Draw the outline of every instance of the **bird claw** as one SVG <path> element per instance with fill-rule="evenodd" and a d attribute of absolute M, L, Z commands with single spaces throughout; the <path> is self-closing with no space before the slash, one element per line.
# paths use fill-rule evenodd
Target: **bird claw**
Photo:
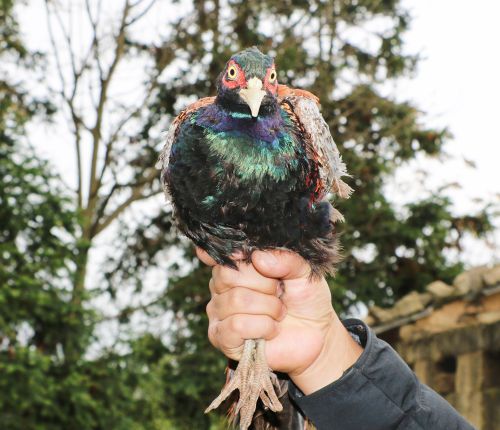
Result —
<path fill-rule="evenodd" d="M 245 341 L 243 354 L 237 368 L 229 381 L 223 389 L 219 396 L 215 399 L 205 411 L 206 413 L 218 407 L 234 390 L 238 389 L 240 394 L 235 409 L 235 416 L 239 413 L 240 417 L 239 422 L 240 430 L 246 430 L 250 425 L 252 421 L 258 399 L 260 398 L 265 408 L 278 412 L 282 411 L 282 406 L 275 392 L 274 386 L 277 382 L 277 378 L 275 374 L 271 372 L 266 362 L 264 349 L 265 341 L 262 339 Z"/>

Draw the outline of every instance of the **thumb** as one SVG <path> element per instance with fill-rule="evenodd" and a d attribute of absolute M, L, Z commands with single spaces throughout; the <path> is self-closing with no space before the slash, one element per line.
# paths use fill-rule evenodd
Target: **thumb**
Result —
<path fill-rule="evenodd" d="M 262 275 L 269 278 L 288 280 L 302 278 L 308 278 L 311 273 L 311 266 L 298 254 L 291 251 L 283 250 L 261 251 L 258 250 L 253 252 L 251 256 L 252 262 L 256 270 Z"/>

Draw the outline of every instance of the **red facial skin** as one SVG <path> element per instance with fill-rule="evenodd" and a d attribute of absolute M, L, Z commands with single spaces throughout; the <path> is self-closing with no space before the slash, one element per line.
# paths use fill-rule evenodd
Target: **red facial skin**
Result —
<path fill-rule="evenodd" d="M 268 91 L 273 95 L 276 95 L 278 87 L 278 82 L 276 77 L 273 83 L 268 82 L 272 71 L 275 70 L 274 64 L 269 68 L 267 70 L 266 75 L 264 81 L 264 88 Z"/>
<path fill-rule="evenodd" d="M 225 87 L 229 89 L 242 88 L 247 88 L 247 82 L 244 71 L 241 68 L 234 60 L 230 60 L 227 66 L 226 72 L 223 77 L 222 82 Z M 277 79 L 272 83 L 269 82 L 269 78 L 271 73 L 274 69 L 274 65 L 267 69 L 266 75 L 263 83 L 265 91 L 266 90 L 273 95 L 276 95 L 278 87 Z M 235 66 L 237 70 L 237 76 L 235 80 L 228 79 L 227 75 L 227 71 L 231 66 Z"/>
<path fill-rule="evenodd" d="M 230 89 L 234 89 L 239 87 L 243 88 L 247 86 L 247 83 L 244 72 L 238 64 L 234 60 L 230 60 L 226 70 L 229 70 L 230 66 L 235 66 L 238 72 L 235 80 L 230 80 L 227 76 L 227 72 L 225 73 L 222 81 L 225 86 Z"/>

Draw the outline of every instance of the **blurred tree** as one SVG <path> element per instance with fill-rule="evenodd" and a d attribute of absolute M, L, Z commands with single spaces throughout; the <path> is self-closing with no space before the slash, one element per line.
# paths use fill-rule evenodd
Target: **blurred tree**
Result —
<path fill-rule="evenodd" d="M 73 262 L 79 251 L 76 245 L 81 227 L 75 206 L 60 178 L 51 172 L 52 166 L 38 158 L 25 137 L 25 126 L 35 116 L 46 121 L 55 108 L 46 101 L 32 97 L 20 77 L 28 68 L 34 77 L 40 70 L 40 54 L 27 51 L 19 37 L 19 28 L 12 11 L 13 3 L 3 1 L 0 10 L 0 60 L 6 72 L 0 80 L 0 428 L 8 430 L 153 429 L 162 413 L 152 414 L 153 402 L 142 402 L 137 397 L 142 385 L 148 387 L 149 381 L 145 368 L 154 348 L 150 341 L 146 353 L 135 345 L 146 344 L 147 337 L 130 345 L 130 354 L 122 355 L 110 351 L 93 360 L 83 357 L 68 359 L 64 348 L 71 344 L 74 350 L 85 351 L 91 342 L 96 314 L 83 303 L 91 297 L 85 293 L 79 303 L 71 299 L 77 266 Z"/>
<path fill-rule="evenodd" d="M 52 109 L 50 104 L 32 98 L 18 82 L 5 73 L 0 80 L 0 375 L 0 420 L 3 428 L 16 429 L 34 428 L 41 413 L 54 409 L 55 384 L 50 375 L 61 339 L 73 331 L 74 325 L 69 317 L 74 311 L 68 301 L 68 280 L 71 276 L 70 262 L 73 256 L 71 245 L 76 226 L 76 218 L 66 199 L 60 195 L 61 189 L 57 180 L 49 171 L 47 165 L 36 158 L 31 148 L 24 143 L 22 137 L 25 123 L 36 113 L 49 113 Z M 25 49 L 18 37 L 18 25 L 11 14 L 12 2 L 2 2 L 0 13 L 0 58 L 5 68 L 13 63 L 26 67 L 34 65 L 33 58 Z"/>
<path fill-rule="evenodd" d="M 154 164 L 161 144 L 158 138 L 178 110 L 193 99 L 214 93 L 216 77 L 233 51 L 255 44 L 275 56 L 281 83 L 310 89 L 321 97 L 324 115 L 353 177 L 351 185 L 357 190 L 350 201 L 338 203 L 347 220 L 341 235 L 346 257 L 332 286 L 336 305 L 341 311 L 358 302 L 386 304 L 434 279 L 450 280 L 461 268 L 458 262 L 448 260 L 444 251 L 459 248 L 462 235 L 467 231 L 483 234 L 491 228 L 486 211 L 466 217 L 453 216 L 449 200 L 437 194 L 397 211 L 383 188 L 395 170 L 419 154 L 438 156 L 448 135 L 447 130 L 428 130 L 420 124 L 417 108 L 382 95 L 380 84 L 412 72 L 418 58 L 403 53 L 403 35 L 410 19 L 398 0 L 306 1 L 259 2 L 206 0 L 168 4 L 142 0 L 117 2 L 45 0 L 51 46 L 50 57 L 57 73 L 47 75 L 64 119 L 57 124 L 68 124 L 76 159 L 73 204 L 80 217 L 70 231 L 73 265 L 67 273 L 53 272 L 67 281 L 66 302 L 68 319 L 80 322 L 81 335 L 61 338 L 56 350 L 65 364 L 76 371 L 68 375 L 67 386 L 84 388 L 76 394 L 59 396 L 63 415 L 74 419 L 74 428 L 207 428 L 218 425 L 219 418 L 203 416 L 204 407 L 220 388 L 224 359 L 207 344 L 205 309 L 209 271 L 195 263 L 189 245 L 172 231 L 169 209 L 155 200 L 147 206 L 143 203 L 160 192 Z M 82 324 L 83 310 L 93 306 L 90 297 L 117 302 L 114 316 L 99 317 L 104 324 L 119 323 L 125 354 L 104 351 L 97 360 L 87 360 L 85 354 L 93 324 Z M 153 320 L 167 310 L 172 313 L 172 325 L 164 336 L 141 335 L 132 340 L 125 326 L 138 314 Z M 102 284 L 89 285 L 89 254 L 103 236 L 114 248 L 104 267 L 94 271 L 103 273 Z M 16 35 L 16 25 L 9 14 L 2 12 L 0 47 L 15 45 L 25 52 Z M 148 302 L 143 299 L 147 276 L 158 268 L 165 278 L 162 290 Z M 175 247 L 176 265 L 170 267 L 167 284 L 168 251 Z M 125 307 L 119 299 L 122 291 L 128 291 Z M 163 28 L 151 28 L 161 21 Z M 8 11 L 12 2 L 4 2 Z"/>

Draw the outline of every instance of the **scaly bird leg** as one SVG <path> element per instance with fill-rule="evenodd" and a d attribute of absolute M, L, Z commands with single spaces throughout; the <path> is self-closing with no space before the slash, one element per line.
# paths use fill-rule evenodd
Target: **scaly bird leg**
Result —
<path fill-rule="evenodd" d="M 256 339 L 256 348 L 253 365 L 250 368 L 247 391 L 245 396 L 240 395 L 240 398 L 236 407 L 236 412 L 240 412 L 240 429 L 245 429 L 250 425 L 256 408 L 257 400 L 260 397 L 265 407 L 275 412 L 281 412 L 282 406 L 276 394 L 274 385 L 278 385 L 277 377 L 269 368 L 265 355 L 265 339 Z"/>
<path fill-rule="evenodd" d="M 226 384 L 217 398 L 213 400 L 209 407 L 204 411 L 207 413 L 217 408 L 234 390 L 239 389 L 241 398 L 241 392 L 245 390 L 248 383 L 248 378 L 249 370 L 254 360 L 255 344 L 255 340 L 246 340 L 244 343 L 244 347 L 242 355 L 238 365 L 231 378 Z"/>
<path fill-rule="evenodd" d="M 276 380 L 276 376 L 270 371 L 265 358 L 265 342 L 262 338 L 257 340 L 246 340 L 244 344 L 244 350 L 240 361 L 231 379 L 226 385 L 219 396 L 210 405 L 205 412 L 208 412 L 216 408 L 237 388 L 240 393 L 239 399 L 235 409 L 235 414 L 240 414 L 240 421 L 239 419 L 240 430 L 245 430 L 250 426 L 255 411 L 258 398 L 260 397 L 265 407 L 266 407 L 277 413 L 282 410 L 282 406 L 276 395 L 273 384 L 273 380 Z"/>

